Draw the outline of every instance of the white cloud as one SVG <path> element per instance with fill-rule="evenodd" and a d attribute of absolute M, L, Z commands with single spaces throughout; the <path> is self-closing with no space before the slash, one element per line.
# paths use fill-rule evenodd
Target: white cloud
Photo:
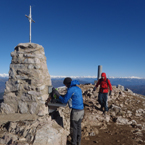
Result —
<path fill-rule="evenodd" d="M 0 74 L 0 77 L 8 77 L 10 75 L 3 73 L 5 74 Z"/>

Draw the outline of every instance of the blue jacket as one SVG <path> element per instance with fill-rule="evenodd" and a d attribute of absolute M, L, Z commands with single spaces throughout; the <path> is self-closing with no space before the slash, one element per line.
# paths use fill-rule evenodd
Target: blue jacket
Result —
<path fill-rule="evenodd" d="M 70 86 L 67 90 L 67 92 L 65 96 L 64 97 L 60 96 L 59 98 L 60 102 L 67 104 L 66 103 L 68 102 L 70 108 L 71 108 L 75 109 L 80 110 L 84 109 L 83 100 L 82 94 L 82 90 L 78 87 L 75 85 L 79 85 L 79 82 L 76 80 L 72 81 L 71 80 L 71 84 Z"/>

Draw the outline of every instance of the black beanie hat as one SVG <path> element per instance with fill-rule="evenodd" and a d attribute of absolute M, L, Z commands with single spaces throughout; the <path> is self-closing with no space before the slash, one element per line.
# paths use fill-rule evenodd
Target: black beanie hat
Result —
<path fill-rule="evenodd" d="M 70 85 L 72 80 L 70 77 L 66 77 L 63 82 L 64 85 Z"/>

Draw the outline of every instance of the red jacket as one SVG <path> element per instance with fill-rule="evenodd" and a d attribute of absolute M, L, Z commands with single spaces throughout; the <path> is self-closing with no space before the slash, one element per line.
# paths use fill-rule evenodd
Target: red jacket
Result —
<path fill-rule="evenodd" d="M 101 77 L 104 77 L 104 79 L 100 78 L 102 79 L 98 79 L 100 80 L 98 81 L 95 87 L 99 87 L 97 86 L 100 85 L 100 89 L 99 92 L 102 93 L 108 93 L 108 85 L 111 92 L 112 91 L 112 87 L 109 79 L 106 78 L 106 74 L 104 72 L 103 74 L 102 72 Z M 107 82 L 108 79 L 108 84 Z"/>

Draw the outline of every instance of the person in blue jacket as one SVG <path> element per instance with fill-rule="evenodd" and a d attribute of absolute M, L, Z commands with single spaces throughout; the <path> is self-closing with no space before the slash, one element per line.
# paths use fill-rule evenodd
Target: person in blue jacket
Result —
<path fill-rule="evenodd" d="M 65 96 L 64 97 L 60 96 L 59 97 L 59 101 L 62 103 L 68 103 L 69 107 L 72 108 L 70 116 L 70 134 L 72 139 L 71 142 L 72 145 L 81 145 L 81 124 L 84 114 L 84 107 L 82 94 L 82 90 L 77 86 L 75 85 L 79 85 L 79 82 L 77 80 L 73 80 L 72 82 L 72 79 L 68 77 L 64 79 L 63 83 L 67 88 L 67 92 Z M 57 94 L 56 90 L 54 90 L 56 92 L 53 92 Z"/>

